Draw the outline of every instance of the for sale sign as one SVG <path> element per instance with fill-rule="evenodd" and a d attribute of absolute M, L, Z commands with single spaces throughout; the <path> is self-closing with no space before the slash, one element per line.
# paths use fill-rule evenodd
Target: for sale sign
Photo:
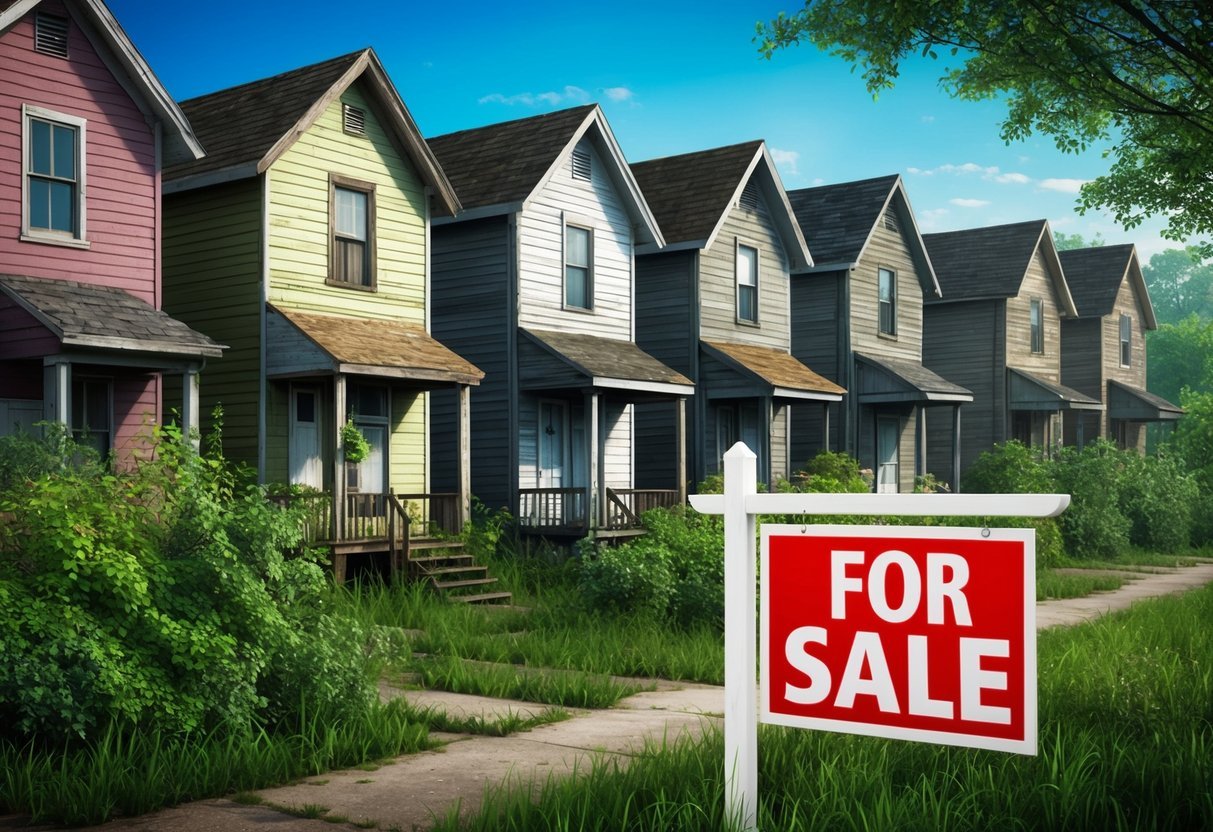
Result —
<path fill-rule="evenodd" d="M 809 526 L 763 526 L 761 562 L 761 716 L 766 723 L 1034 754 L 1037 745 L 1034 530 L 813 525 Z"/>

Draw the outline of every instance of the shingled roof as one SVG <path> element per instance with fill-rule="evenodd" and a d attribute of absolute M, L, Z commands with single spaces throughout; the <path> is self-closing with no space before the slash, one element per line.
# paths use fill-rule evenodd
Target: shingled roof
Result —
<path fill-rule="evenodd" d="M 932 301 L 941 303 L 966 300 L 1015 297 L 1019 292 L 1033 258 L 1039 248 L 1055 270 L 1054 280 L 1063 316 L 1076 314 L 1047 221 L 1038 219 L 1018 223 L 922 235 L 943 294 L 942 298 Z"/>
<path fill-rule="evenodd" d="M 818 398 L 829 400 L 840 400 L 846 390 L 820 375 L 789 354 L 773 348 L 729 342 L 702 340 L 701 343 L 727 364 L 776 388 L 803 393 L 813 394 Z"/>
<path fill-rule="evenodd" d="M 454 190 L 424 140 L 374 52 L 369 48 L 181 102 L 181 106 L 207 150 L 206 158 L 165 168 L 166 191 L 177 190 L 209 183 L 207 175 L 218 176 L 223 171 L 233 179 L 262 174 L 355 80 L 366 79 L 370 96 L 387 131 L 393 133 L 427 185 L 433 187 L 440 203 L 453 211 L 459 207 Z"/>
<path fill-rule="evenodd" d="M 938 401 L 973 401 L 973 396 L 971 391 L 944 378 L 920 363 L 910 360 L 884 356 L 876 357 L 855 352 L 856 357 L 860 363 L 877 371 L 875 379 L 867 378 L 858 393 L 860 402 Z"/>
<path fill-rule="evenodd" d="M 186 358 L 219 357 L 225 347 L 138 298 L 120 289 L 73 281 L 5 274 L 0 276 L 0 293 L 8 296 L 54 334 L 65 347 L 74 347 L 154 353 Z"/>
<path fill-rule="evenodd" d="M 693 387 L 691 380 L 642 350 L 633 342 L 577 333 L 522 328 L 522 332 L 534 342 L 591 379 L 616 379 Z"/>
<path fill-rule="evenodd" d="M 1101 317 L 1112 313 L 1122 282 L 1127 278 L 1134 283 L 1142 307 L 1147 328 L 1156 330 L 1157 324 L 1141 271 L 1134 244 L 1120 244 L 1062 251 L 1059 255 L 1079 317 Z"/>
<path fill-rule="evenodd" d="M 711 244 L 729 211 L 746 185 L 753 180 L 763 190 L 774 223 L 781 233 L 794 265 L 805 267 L 812 261 L 764 142 L 757 140 L 733 145 L 655 159 L 632 164 L 631 169 L 662 230 L 667 248 L 704 248 Z"/>

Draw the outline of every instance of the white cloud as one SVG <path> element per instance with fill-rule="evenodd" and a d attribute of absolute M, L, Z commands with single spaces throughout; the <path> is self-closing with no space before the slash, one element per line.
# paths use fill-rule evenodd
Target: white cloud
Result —
<path fill-rule="evenodd" d="M 1040 181 L 1040 187 L 1045 190 L 1054 191 L 1064 193 L 1076 194 L 1080 191 L 1081 187 L 1087 180 L 1068 178 L 1050 178 Z"/>
<path fill-rule="evenodd" d="M 825 184 L 825 180 L 821 177 L 817 177 L 812 180 L 811 185 L 815 187 L 820 186 Z"/>
<path fill-rule="evenodd" d="M 920 117 L 921 123 L 930 123 L 934 122 L 937 118 L 933 115 L 925 114 Z"/>
<path fill-rule="evenodd" d="M 507 96 L 500 93 L 494 93 L 481 97 L 477 103 L 484 104 L 493 103 L 511 106 L 518 105 L 529 107 L 534 107 L 542 105 L 557 106 L 565 104 L 585 103 L 589 98 L 588 91 L 573 85 L 566 85 L 562 90 L 537 93 L 525 92 Z"/>
<path fill-rule="evenodd" d="M 1031 178 L 1024 174 L 1016 172 L 1009 172 L 1011 173 L 1000 174 L 993 176 L 994 181 L 1000 184 L 1027 184 L 1031 182 Z"/>
<path fill-rule="evenodd" d="M 616 102 L 623 102 L 632 100 L 634 97 L 634 93 L 630 88 L 620 86 L 618 87 L 609 87 L 602 90 L 603 94 L 610 100 Z"/>
<path fill-rule="evenodd" d="M 955 206 L 965 208 L 980 208 L 991 204 L 988 200 L 975 199 L 969 198 L 953 198 L 948 202 Z"/>
<path fill-rule="evenodd" d="M 1003 173 L 998 166 L 984 166 L 971 162 L 959 164 L 948 163 L 929 169 L 913 167 L 906 168 L 909 174 L 921 176 L 949 175 L 965 177 L 972 176 L 978 176 L 984 180 L 992 181 L 998 184 L 1029 184 L 1032 180 L 1024 174 L 1016 172 Z"/>
<path fill-rule="evenodd" d="M 799 152 L 771 147 L 770 152 L 772 158 L 776 165 L 781 167 L 790 175 L 799 175 L 798 166 Z"/>
<path fill-rule="evenodd" d="M 916 216 L 919 222 L 921 230 L 927 232 L 941 230 L 941 220 L 950 212 L 945 208 L 936 208 L 916 212 Z"/>

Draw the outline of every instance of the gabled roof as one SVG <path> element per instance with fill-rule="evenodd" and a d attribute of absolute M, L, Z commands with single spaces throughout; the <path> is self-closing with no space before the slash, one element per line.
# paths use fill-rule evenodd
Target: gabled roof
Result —
<path fill-rule="evenodd" d="M 869 403 L 892 403 L 926 401 L 973 402 L 973 395 L 970 390 L 947 380 L 918 362 L 898 358 L 870 356 L 856 352 L 860 366 L 872 369 L 874 373 L 865 373 L 857 393 L 859 401 Z"/>
<path fill-rule="evenodd" d="M 763 140 L 744 143 L 631 164 L 631 169 L 663 231 L 667 250 L 707 248 L 713 243 L 728 214 L 752 178 L 763 192 L 773 221 L 782 238 L 793 269 L 812 266 L 812 258 L 796 221 L 774 164 Z"/>
<path fill-rule="evenodd" d="M 312 65 L 184 101 L 181 105 L 208 151 L 206 159 L 168 167 L 165 171 L 166 193 L 260 175 L 274 163 L 306 131 L 345 90 L 360 79 L 365 85 L 377 114 L 403 154 L 414 164 L 423 182 L 433 188 L 438 205 L 449 211 L 458 210 L 459 202 L 450 183 L 430 151 L 411 116 L 372 49 L 368 48 Z"/>
<path fill-rule="evenodd" d="M 1101 401 L 1064 385 L 1015 367 L 1008 367 L 1009 375 L 1009 390 L 1008 405 L 1011 410 L 1055 411 L 1060 410 L 1105 410 Z"/>
<path fill-rule="evenodd" d="M 510 213 L 521 210 L 541 189 L 560 166 L 566 163 L 576 145 L 584 136 L 589 135 L 597 150 L 611 162 L 610 174 L 637 228 L 638 237 L 647 242 L 663 243 L 662 233 L 629 168 L 602 111 L 596 103 L 540 115 L 446 134 L 429 139 L 429 145 L 459 193 L 463 209 L 454 221 Z"/>
<path fill-rule="evenodd" d="M 524 336 L 583 375 L 594 386 L 619 387 L 621 382 L 635 382 L 683 395 L 693 394 L 693 381 L 645 352 L 632 342 L 579 333 L 520 328 Z"/>
<path fill-rule="evenodd" d="M 149 110 L 163 124 L 163 158 L 165 164 L 201 158 L 205 151 L 183 112 L 156 77 L 147 63 L 105 4 L 99 0 L 80 0 L 65 4 L 67 11 L 93 43 L 102 58 L 142 109 Z M 39 6 L 42 0 L 9 0 L 0 4 L 0 34 Z"/>
<path fill-rule="evenodd" d="M 1107 383 L 1108 387 L 1108 413 L 1110 418 L 1134 421 L 1170 421 L 1178 419 L 1186 412 L 1180 407 L 1157 395 L 1110 378 Z"/>
<path fill-rule="evenodd" d="M 773 348 L 730 342 L 700 340 L 711 355 L 733 369 L 770 386 L 776 396 L 810 398 L 837 402 L 847 390 L 815 372 L 788 353 Z"/>
<path fill-rule="evenodd" d="M 815 261 L 815 267 L 807 271 L 834 271 L 853 267 L 862 257 L 877 227 L 890 207 L 895 211 L 901 228 L 905 230 L 911 256 L 915 262 L 925 294 L 930 297 L 939 297 L 940 288 L 933 265 L 924 243 L 900 175 L 894 174 L 870 179 L 789 191 L 787 196 Z"/>
<path fill-rule="evenodd" d="M 923 235 L 943 296 L 931 302 L 942 303 L 981 299 L 1010 298 L 1018 295 L 1034 256 L 1039 250 L 1049 267 L 1061 314 L 1068 317 L 1077 315 L 1048 222 L 1041 219 L 1011 224 Z"/>
<path fill-rule="evenodd" d="M 218 357 L 225 347 L 138 298 L 120 289 L 66 280 L 2 274 L 0 278 L 0 294 L 6 295 L 43 325 L 66 347 L 129 351 L 184 358 Z"/>
<path fill-rule="evenodd" d="M 1058 252 L 1079 317 L 1102 317 L 1112 312 L 1122 283 L 1127 278 L 1132 282 L 1142 309 L 1146 329 L 1157 329 L 1157 323 L 1136 252 L 1134 244 L 1119 244 Z"/>

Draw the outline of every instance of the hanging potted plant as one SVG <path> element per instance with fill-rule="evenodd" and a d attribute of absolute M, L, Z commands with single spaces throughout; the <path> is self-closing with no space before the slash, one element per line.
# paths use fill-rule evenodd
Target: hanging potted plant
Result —
<path fill-rule="evenodd" d="M 370 455 L 370 446 L 366 439 L 352 419 L 344 424 L 340 431 L 344 452 L 344 457 L 347 462 L 357 464 L 365 460 Z"/>

